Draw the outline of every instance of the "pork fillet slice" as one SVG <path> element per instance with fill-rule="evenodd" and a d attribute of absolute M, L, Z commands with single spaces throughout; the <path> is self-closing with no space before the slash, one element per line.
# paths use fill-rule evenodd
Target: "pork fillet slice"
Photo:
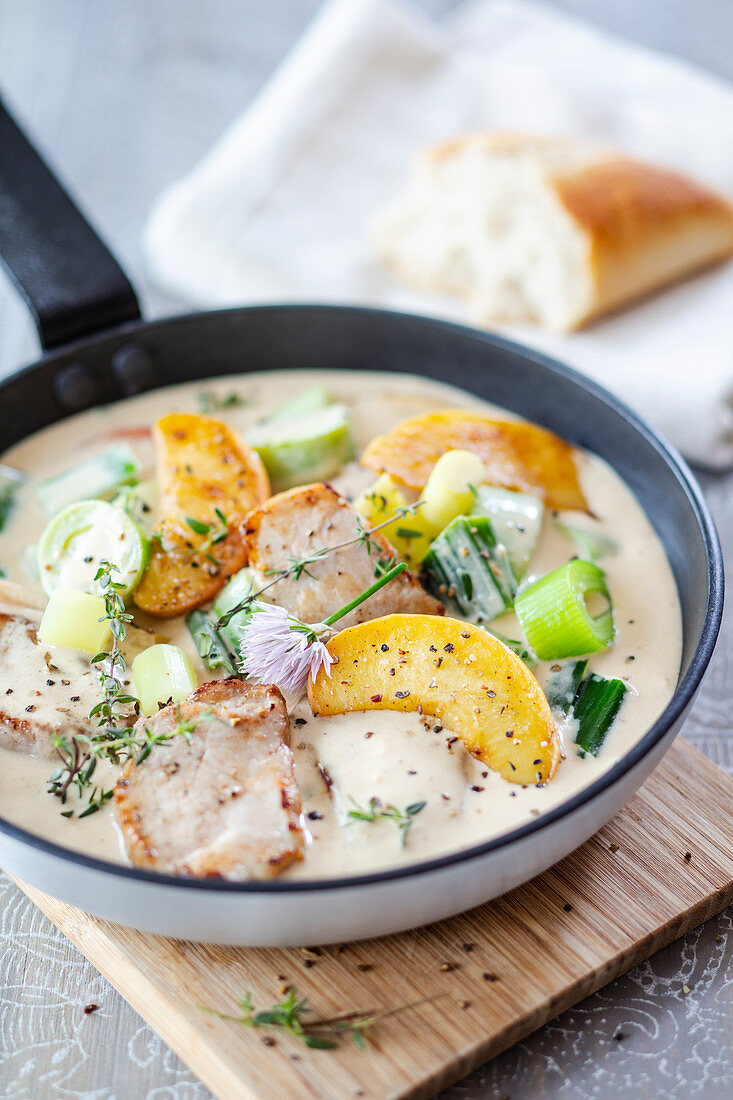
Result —
<path fill-rule="evenodd" d="M 61 734 L 69 738 L 77 734 L 90 734 L 93 730 L 88 714 L 101 698 L 98 678 L 89 665 L 88 657 L 74 650 L 45 646 L 38 641 L 37 630 L 41 616 L 31 600 L 17 603 L 9 597 L 11 586 L 5 584 L 0 592 L 0 747 L 37 757 L 50 758 L 55 757 L 54 739 Z"/>
<path fill-rule="evenodd" d="M 250 513 L 245 522 L 245 537 L 250 565 L 264 575 L 273 574 L 287 567 L 293 558 L 303 559 L 323 547 L 347 541 L 358 534 L 357 513 L 327 484 L 312 484 L 275 495 L 260 508 Z M 308 565 L 299 578 L 288 577 L 278 582 L 262 597 L 282 606 L 302 621 L 318 623 L 354 598 L 374 582 L 377 562 L 393 559 L 395 551 L 381 534 L 370 535 L 371 553 L 365 543 L 358 543 L 328 554 L 324 559 Z M 406 571 L 338 622 L 338 630 L 391 613 L 443 614 L 443 605 L 426 592 L 412 574 Z"/>
<path fill-rule="evenodd" d="M 139 719 L 136 729 L 141 734 L 146 727 L 156 735 L 172 734 L 181 722 L 194 722 L 189 738 L 174 733 L 169 742 L 157 745 L 140 765 L 128 761 L 116 786 L 114 808 L 132 864 L 169 873 L 234 880 L 267 879 L 278 875 L 292 860 L 300 858 L 305 838 L 299 822 L 301 799 L 294 779 L 292 754 L 288 745 L 289 721 L 284 699 L 276 687 L 265 685 L 248 685 L 234 678 L 201 686 L 181 704 L 167 706 L 152 717 Z"/>

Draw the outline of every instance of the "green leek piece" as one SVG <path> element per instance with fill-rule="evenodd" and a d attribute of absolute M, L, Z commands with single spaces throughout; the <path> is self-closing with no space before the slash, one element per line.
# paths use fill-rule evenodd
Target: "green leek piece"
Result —
<path fill-rule="evenodd" d="M 202 660 L 207 668 L 212 672 L 222 667 L 230 676 L 237 675 L 237 668 L 233 656 L 220 633 L 215 627 L 215 619 L 208 613 L 199 609 L 194 609 L 186 615 L 186 624 L 193 641 Z"/>
<path fill-rule="evenodd" d="M 38 566 L 41 583 L 49 596 L 57 586 L 98 595 L 100 589 L 95 577 L 102 561 L 110 561 L 118 570 L 113 579 L 125 587 L 119 592 L 124 598 L 129 596 L 141 579 L 149 557 L 150 542 L 133 520 L 122 510 L 105 501 L 89 500 L 71 504 L 55 515 L 48 523 L 38 544 Z"/>
<path fill-rule="evenodd" d="M 575 548 L 579 557 L 584 560 L 595 562 L 618 551 L 618 545 L 614 540 L 603 535 L 588 531 L 578 526 L 567 524 L 562 521 L 555 519 L 554 524 L 557 529 L 568 538 Z"/>
<path fill-rule="evenodd" d="M 198 686 L 198 680 L 191 659 L 181 648 L 167 644 L 156 644 L 144 650 L 133 660 L 132 669 L 136 696 L 139 700 L 142 712 L 147 716 L 156 713 L 161 705 L 183 702 L 187 695 Z"/>
<path fill-rule="evenodd" d="M 249 567 L 245 567 L 232 576 L 216 597 L 211 609 L 214 622 L 228 615 L 254 591 L 256 584 L 255 574 Z M 249 607 L 232 616 L 226 624 L 216 628 L 227 648 L 236 655 L 240 653 L 241 637 L 241 629 L 249 620 L 251 613 Z"/>
<path fill-rule="evenodd" d="M 15 508 L 17 490 L 27 479 L 27 475 L 13 468 L 0 464 L 0 532 L 6 526 Z"/>
<path fill-rule="evenodd" d="M 105 649 L 111 633 L 110 623 L 106 617 L 104 600 L 98 595 L 57 587 L 51 594 L 38 630 L 38 638 L 43 644 L 69 647 L 91 653 L 97 653 Z"/>
<path fill-rule="evenodd" d="M 259 454 L 269 474 L 273 487 L 276 491 L 315 481 L 324 481 L 338 473 L 344 464 L 354 458 L 351 411 L 343 404 L 335 404 L 292 419 L 278 419 L 258 426 L 248 433 L 247 441 Z"/>
<path fill-rule="evenodd" d="M 617 715 L 628 689 L 620 679 L 608 679 L 592 673 L 581 685 L 578 691 L 573 708 L 573 716 L 578 724 L 576 743 L 582 750 L 597 756 L 608 732 Z"/>
<path fill-rule="evenodd" d="M 140 467 L 138 460 L 129 446 L 124 443 L 116 443 L 74 467 L 45 481 L 39 483 L 36 490 L 38 501 L 48 515 L 53 515 L 68 505 L 81 500 L 106 497 L 119 486 L 133 482 L 137 477 Z"/>
<path fill-rule="evenodd" d="M 519 593 L 515 601 L 515 611 L 530 646 L 540 660 L 553 660 L 589 654 L 606 648 L 612 644 L 614 636 L 614 624 L 610 597 L 602 570 L 591 562 L 575 559 L 558 568 L 531 584 Z M 586 605 L 586 596 L 597 593 L 608 601 L 608 607 L 597 615 L 590 615 Z"/>
<path fill-rule="evenodd" d="M 580 685 L 587 668 L 588 662 L 586 658 L 578 661 L 568 661 L 559 666 L 552 666 L 551 674 L 545 685 L 544 692 L 551 710 L 556 714 L 567 715 L 573 706 Z"/>
<path fill-rule="evenodd" d="M 515 575 L 518 580 L 524 575 L 536 546 L 542 526 L 545 510 L 543 501 L 533 495 L 481 484 L 476 490 L 472 514 L 488 516 L 491 520 L 496 538 L 506 549 Z"/>
<path fill-rule="evenodd" d="M 490 520 L 485 517 L 473 517 L 459 516 L 450 523 L 433 542 L 423 564 L 429 588 L 446 605 L 454 608 L 460 616 L 479 625 L 490 622 L 512 605 L 516 584 L 505 549 L 497 543 Z"/>
<path fill-rule="evenodd" d="M 497 631 L 484 627 L 487 631 L 519 657 L 528 668 L 533 669 L 537 664 L 537 659 L 528 647 L 522 642 L 511 638 Z"/>
<path fill-rule="evenodd" d="M 286 420 L 298 419 L 319 410 L 335 404 L 335 399 L 328 387 L 322 384 L 316 384 L 303 391 L 273 411 L 267 418 L 268 423 Z"/>

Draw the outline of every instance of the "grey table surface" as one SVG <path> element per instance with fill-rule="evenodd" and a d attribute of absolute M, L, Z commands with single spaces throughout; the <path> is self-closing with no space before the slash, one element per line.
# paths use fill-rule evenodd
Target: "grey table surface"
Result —
<path fill-rule="evenodd" d="M 132 275 L 149 318 L 177 309 L 146 282 L 139 234 L 151 202 L 163 186 L 192 167 L 226 125 L 253 96 L 319 5 L 313 0 L 0 0 L 0 88 L 68 184 L 84 198 L 85 207 Z M 723 1098 L 733 1093 L 733 916 L 729 911 L 670 946 L 443 1093 L 445 1100 L 492 1097 L 531 1098 Z M 107 1100 L 205 1100 L 210 1094 L 127 1004 L 8 880 L 0 874 L 0 1096 L 5 1100 Z M 562 0 L 558 5 L 641 42 L 673 52 L 733 81 L 733 2 L 726 0 L 572 0 Z M 733 676 L 733 622 L 728 612 L 713 663 L 683 734 L 720 765 L 733 771 Z M 29 319 L 7 284 L 0 286 L 0 375 L 33 358 L 38 347 Z M 733 474 L 701 477 L 721 534 L 729 575 L 733 573 Z M 423 0 L 423 7 L 438 16 L 453 6 L 452 0 Z M 85 1017 L 83 1005 L 96 1002 L 100 1011 Z"/>

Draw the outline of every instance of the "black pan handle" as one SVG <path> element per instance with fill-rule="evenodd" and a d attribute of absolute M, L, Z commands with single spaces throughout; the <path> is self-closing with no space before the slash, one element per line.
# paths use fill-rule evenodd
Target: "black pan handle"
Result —
<path fill-rule="evenodd" d="M 0 99 L 0 257 L 33 312 L 42 347 L 49 349 L 140 316 L 140 309 L 134 289 L 119 265 L 12 118 Z"/>

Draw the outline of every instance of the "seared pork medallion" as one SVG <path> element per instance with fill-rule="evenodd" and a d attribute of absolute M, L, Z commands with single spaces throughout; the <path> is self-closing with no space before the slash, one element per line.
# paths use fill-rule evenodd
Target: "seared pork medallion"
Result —
<path fill-rule="evenodd" d="M 51 758 L 55 755 L 54 738 L 63 733 L 72 735 L 90 733 L 89 711 L 100 699 L 99 686 L 83 656 L 73 652 L 56 653 L 38 643 L 37 624 L 18 615 L 12 616 L 0 612 L 0 659 L 3 669 L 3 682 L 13 686 L 3 687 L 0 697 L 0 746 L 35 756 Z"/>
<path fill-rule="evenodd" d="M 138 720 L 139 731 L 159 741 L 145 759 L 128 761 L 116 785 L 114 807 L 129 858 L 134 865 L 171 873 L 238 880 L 273 878 L 302 853 L 304 838 L 299 819 L 302 801 L 294 780 L 287 709 L 281 693 L 272 686 L 247 685 L 237 679 L 202 686 L 180 704 L 164 707 L 155 716 Z"/>
<path fill-rule="evenodd" d="M 0 667 L 2 671 L 0 694 L 0 747 L 37 757 L 52 758 L 56 755 L 54 740 L 60 735 L 88 734 L 92 726 L 88 713 L 100 700 L 99 685 L 86 657 L 77 651 L 44 646 L 38 640 L 38 629 L 42 615 L 32 594 L 20 586 L 0 580 Z"/>
<path fill-rule="evenodd" d="M 448 854 L 526 825 L 591 784 L 641 738 L 674 691 L 680 658 L 681 620 L 674 582 L 661 545 L 631 492 L 604 462 L 548 431 L 442 384 L 400 375 L 268 372 L 153 392 L 67 419 L 16 446 L 0 462 L 0 630 L 0 814 L 59 843 L 162 873 L 227 880 L 312 879 L 373 872 Z"/>
<path fill-rule="evenodd" d="M 244 527 L 249 565 L 265 578 L 285 570 L 294 559 L 308 562 L 298 576 L 292 573 L 263 595 L 286 609 L 300 619 L 309 622 L 321 622 L 332 612 L 356 597 L 374 581 L 376 571 L 394 560 L 395 549 L 379 532 L 366 540 L 358 538 L 360 517 L 334 489 L 324 484 L 312 484 L 278 494 L 248 516 Z M 442 615 L 442 604 L 425 591 L 415 576 L 404 572 L 391 584 L 372 596 L 339 622 L 340 629 L 387 614 L 401 612 Z M 325 547 L 336 547 L 342 543 L 349 544 L 319 557 L 319 551 Z M 409 516 L 404 524 L 409 527 Z"/>

